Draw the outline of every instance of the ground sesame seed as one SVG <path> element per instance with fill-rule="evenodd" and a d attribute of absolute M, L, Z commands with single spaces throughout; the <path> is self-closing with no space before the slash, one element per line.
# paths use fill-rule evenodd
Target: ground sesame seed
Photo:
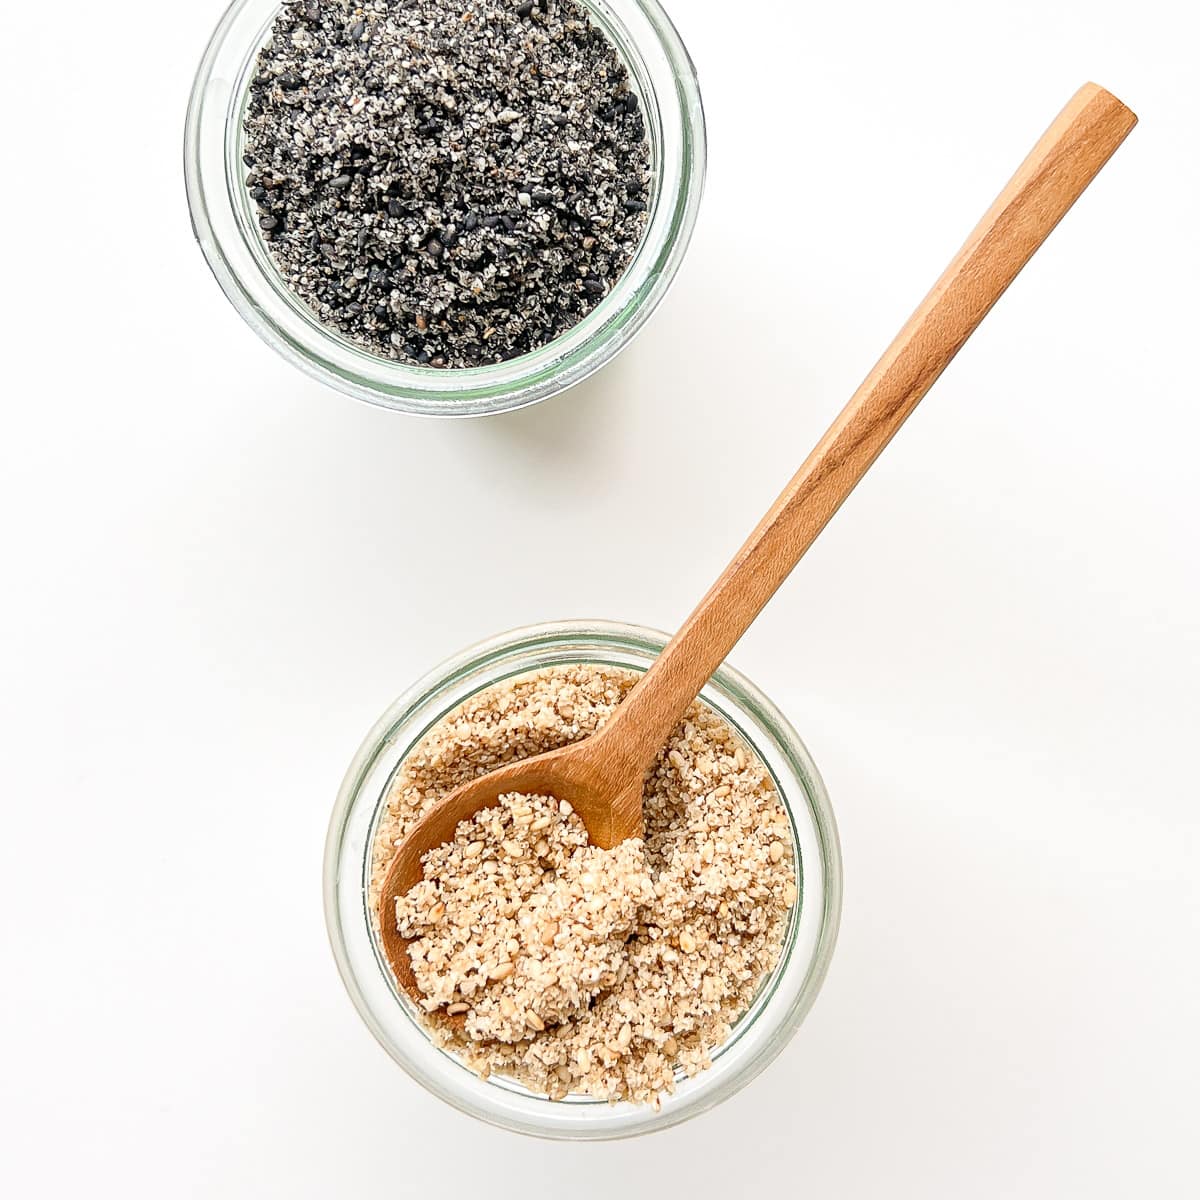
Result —
<path fill-rule="evenodd" d="M 536 349 L 578 324 L 627 268 L 645 231 L 651 167 L 646 128 L 627 70 L 605 33 L 574 0 L 515 5 L 509 0 L 475 0 L 468 10 L 437 0 L 284 0 L 251 80 L 245 120 L 247 187 L 273 183 L 260 224 L 270 252 L 288 286 L 323 323 L 376 355 L 413 363 L 465 368 L 506 360 Z M 345 287 L 346 264 L 368 268 L 358 288 Z"/>
<path fill-rule="evenodd" d="M 558 1100 L 572 1092 L 657 1105 L 676 1087 L 676 1071 L 692 1076 L 705 1069 L 778 961 L 789 909 L 797 900 L 796 874 L 784 833 L 789 822 L 765 767 L 717 713 L 697 703 L 674 734 L 645 786 L 645 837 L 604 852 L 591 845 L 571 805 L 536 796 L 511 796 L 457 828 L 454 841 L 426 855 L 423 881 L 396 905 L 401 932 L 415 939 L 410 950 L 432 1037 L 477 1070 L 502 1074 Z M 576 741 L 600 729 L 637 678 L 633 673 L 606 667 L 561 665 L 482 690 L 432 728 L 408 755 L 391 786 L 372 855 L 372 889 L 376 895 L 399 835 L 453 787 L 492 767 Z M 438 1010 L 463 1016 L 455 1025 L 435 1020 Z M 759 838 L 764 827 L 778 831 L 765 852 Z"/>

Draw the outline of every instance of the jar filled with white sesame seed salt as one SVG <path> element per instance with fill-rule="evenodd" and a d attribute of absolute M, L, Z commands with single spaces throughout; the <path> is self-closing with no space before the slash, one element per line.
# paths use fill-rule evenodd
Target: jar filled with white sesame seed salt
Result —
<path fill-rule="evenodd" d="M 632 1136 L 672 1126 L 712 1107 L 745 1086 L 777 1056 L 802 1022 L 821 985 L 834 947 L 840 911 L 841 865 L 834 820 L 823 784 L 802 742 L 778 710 L 747 679 L 724 666 L 706 686 L 700 701 L 735 732 L 762 764 L 783 808 L 778 837 L 789 842 L 796 873 L 779 954 L 725 1039 L 710 1052 L 711 1065 L 691 1074 L 677 1070 L 673 1088 L 654 1104 L 617 1102 L 569 1093 L 552 1099 L 499 1072 L 482 1075 L 435 1043 L 414 1003 L 397 985 L 383 953 L 373 910 L 372 883 L 377 871 L 377 837 L 388 816 L 388 796 L 412 751 L 434 726 L 465 703 L 507 681 L 576 664 L 640 673 L 659 655 L 667 639 L 654 631 L 613 623 L 572 622 L 519 629 L 462 652 L 417 683 L 390 707 L 365 740 L 346 775 L 334 812 L 326 848 L 324 879 L 326 917 L 335 956 L 349 994 L 368 1027 L 396 1062 L 434 1094 L 475 1117 L 514 1131 L 563 1140 L 597 1140 Z"/>
<path fill-rule="evenodd" d="M 649 157 L 649 185 L 644 199 L 629 203 L 645 210 L 645 228 L 624 270 L 606 283 L 604 296 L 577 322 L 531 351 L 488 365 L 439 367 L 373 353 L 324 322 L 294 293 L 263 238 L 261 216 L 247 186 L 245 123 L 259 51 L 269 40 L 280 0 L 235 0 L 214 32 L 200 66 L 190 100 L 185 133 L 185 173 L 192 223 L 202 251 L 227 297 L 261 338 L 307 374 L 352 396 L 381 406 L 424 415 L 467 416 L 508 411 L 547 398 L 583 380 L 618 354 L 641 328 L 671 284 L 689 243 L 702 193 L 706 152 L 704 119 L 695 71 L 679 36 L 657 0 L 576 0 L 614 49 L 627 74 L 629 91 L 643 117 Z M 602 291 L 595 279 L 583 281 Z"/>

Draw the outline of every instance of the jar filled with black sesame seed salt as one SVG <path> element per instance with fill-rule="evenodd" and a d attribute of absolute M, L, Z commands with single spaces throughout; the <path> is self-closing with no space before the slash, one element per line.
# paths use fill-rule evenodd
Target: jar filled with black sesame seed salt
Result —
<path fill-rule="evenodd" d="M 667 748 L 647 785 L 645 849 L 652 882 L 642 882 L 641 914 L 616 952 L 630 951 L 623 982 L 606 981 L 558 1026 L 539 998 L 515 1038 L 493 1023 L 499 1041 L 473 1048 L 460 1033 L 449 1041 L 395 981 L 381 943 L 378 883 L 401 817 L 434 781 L 587 734 L 594 712 L 612 706 L 666 645 L 665 635 L 630 625 L 571 621 L 516 630 L 464 651 L 419 681 L 391 706 L 365 740 L 345 777 L 329 829 L 324 866 L 325 912 L 333 950 L 345 985 L 363 1020 L 393 1059 L 433 1094 L 479 1119 L 513 1131 L 566 1141 L 622 1138 L 664 1129 L 706 1111 L 753 1080 L 785 1047 L 816 998 L 833 952 L 841 908 L 841 862 L 834 819 L 822 781 L 803 743 L 776 707 L 737 671 L 724 665 L 702 691 L 699 707 L 684 721 L 679 749 Z M 515 1007 L 505 994 L 546 940 L 538 934 L 549 910 L 524 901 L 514 929 L 533 911 L 535 938 L 454 1008 L 491 1012 L 511 1025 Z M 501 854 L 521 854 L 517 841 L 554 840 L 549 821 L 514 813 Z M 583 898 L 569 901 L 585 924 L 587 945 L 596 946 L 599 876 L 585 876 Z M 478 841 L 464 850 L 494 896 L 504 864 Z M 565 873 L 544 841 L 523 860 L 560 892 Z M 596 1026 L 606 1010 L 618 1011 L 610 1035 L 586 1050 L 569 1038 Z M 672 888 L 681 889 L 693 918 L 671 929 Z M 667 993 L 689 978 L 698 983 L 682 1001 Z M 564 910 L 553 920 L 560 933 L 572 915 Z M 772 943 L 758 959 L 749 954 L 765 938 Z M 722 992 L 737 1002 L 722 1009 Z"/>
<path fill-rule="evenodd" d="M 425 415 L 466 416 L 508 411 L 547 398 L 586 378 L 622 350 L 650 316 L 672 281 L 691 237 L 705 177 L 705 126 L 695 71 L 680 38 L 657 0 L 405 0 L 286 0 L 234 0 L 209 42 L 193 89 L 185 128 L 185 174 L 193 226 L 204 255 L 226 295 L 259 336 L 307 374 L 369 403 Z"/>

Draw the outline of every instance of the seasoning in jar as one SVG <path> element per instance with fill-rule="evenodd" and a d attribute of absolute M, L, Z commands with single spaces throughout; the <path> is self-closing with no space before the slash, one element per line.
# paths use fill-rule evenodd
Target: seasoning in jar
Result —
<path fill-rule="evenodd" d="M 647 226 L 651 157 L 640 103 L 614 46 L 576 0 L 285 0 L 257 60 L 244 121 L 246 180 L 268 250 L 287 285 L 323 324 L 377 355 L 417 365 L 463 368 L 500 362 L 538 349 L 578 323 L 608 293 L 630 263 Z"/>
<path fill-rule="evenodd" d="M 500 1073 L 556 1100 L 572 1093 L 658 1105 L 674 1089 L 677 1068 L 692 1076 L 707 1066 L 778 961 L 797 886 L 789 818 L 765 767 L 724 719 L 697 701 L 674 732 L 644 786 L 645 834 L 607 851 L 590 845 L 581 821 L 568 804 L 543 796 L 511 795 L 459 825 L 453 840 L 430 851 L 423 859 L 424 878 L 381 919 L 394 919 L 406 939 L 430 1035 L 481 1075 Z M 373 907 L 396 844 L 424 811 L 480 771 L 577 741 L 601 728 L 638 676 L 616 668 L 582 664 L 549 668 L 487 688 L 442 719 L 412 748 L 392 784 L 373 850 Z"/>

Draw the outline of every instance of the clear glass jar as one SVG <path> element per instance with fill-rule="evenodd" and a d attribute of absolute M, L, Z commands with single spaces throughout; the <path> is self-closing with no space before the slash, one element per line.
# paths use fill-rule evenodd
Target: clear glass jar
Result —
<path fill-rule="evenodd" d="M 500 1076 L 482 1080 L 447 1052 L 435 1047 L 417 1019 L 415 1006 L 395 985 L 367 909 L 371 849 L 391 779 L 416 741 L 435 723 L 470 696 L 505 679 L 551 665 L 586 662 L 646 670 L 668 640 L 659 632 L 611 622 L 566 622 L 518 629 L 466 650 L 418 682 L 390 707 L 363 743 L 346 776 L 334 810 L 325 852 L 324 897 L 329 934 L 342 978 L 363 1020 L 393 1058 L 432 1093 L 484 1121 L 519 1132 L 566 1140 L 597 1140 L 637 1135 L 669 1127 L 706 1110 L 743 1087 L 772 1061 L 796 1031 L 821 986 L 834 946 L 840 913 L 842 878 L 836 827 L 825 789 L 807 750 L 780 712 L 752 684 L 732 668 L 722 666 L 701 697 L 739 731 L 767 765 L 790 816 L 800 884 L 779 963 L 727 1041 L 713 1053 L 713 1067 L 690 1079 L 683 1077 L 660 1109 L 581 1097 L 552 1101 Z"/>
<path fill-rule="evenodd" d="M 235 0 L 216 29 L 201 62 L 190 99 L 185 132 L 185 176 L 194 232 L 213 272 L 231 302 L 261 338 L 304 372 L 357 398 L 386 407 L 425 415 L 468 416 L 512 410 L 546 398 L 581 381 L 615 356 L 640 329 L 669 288 L 690 240 L 702 191 L 706 156 L 705 125 L 695 70 L 678 35 L 657 0 L 579 0 L 619 50 L 641 103 L 651 148 L 653 177 L 647 229 L 636 256 L 614 288 L 581 323 L 537 351 L 500 364 L 468 369 L 440 369 L 405 365 L 367 352 L 323 325 L 289 290 L 267 252 L 243 178 L 243 116 L 255 60 L 280 6 L 278 0 Z"/>

